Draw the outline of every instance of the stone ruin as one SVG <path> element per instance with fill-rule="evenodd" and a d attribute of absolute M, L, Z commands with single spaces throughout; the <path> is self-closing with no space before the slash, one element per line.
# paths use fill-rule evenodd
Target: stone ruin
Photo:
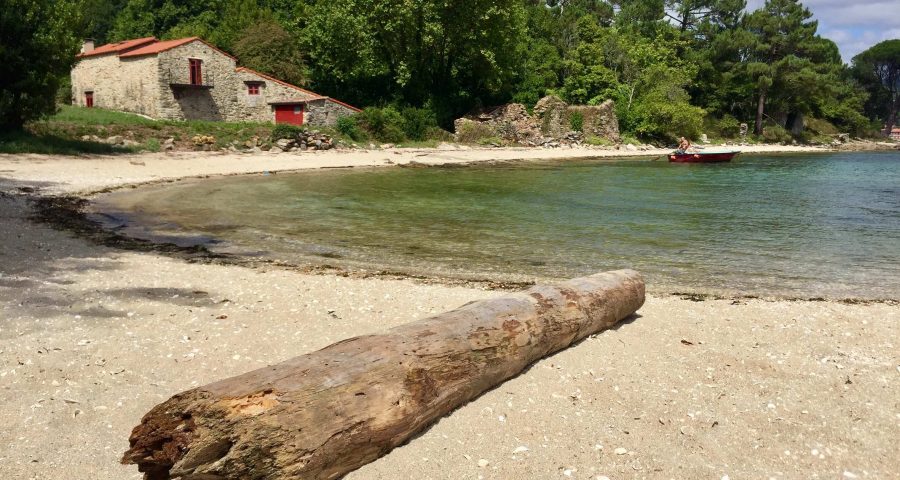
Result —
<path fill-rule="evenodd" d="M 506 141 L 528 146 L 540 146 L 557 147 L 563 145 L 581 145 L 587 137 L 596 137 L 612 143 L 619 143 L 621 139 L 619 132 L 614 102 L 610 99 L 598 106 L 576 105 L 569 105 L 557 96 L 548 96 L 539 100 L 533 110 L 533 114 L 529 114 L 525 106 L 517 103 L 513 103 L 471 114 L 453 122 L 458 137 L 460 132 L 476 128 Z M 573 118 L 581 117 L 581 130 L 577 131 L 573 129 Z"/>

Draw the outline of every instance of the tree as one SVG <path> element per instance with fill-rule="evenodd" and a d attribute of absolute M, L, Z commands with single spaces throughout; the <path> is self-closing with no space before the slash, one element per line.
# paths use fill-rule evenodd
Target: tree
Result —
<path fill-rule="evenodd" d="M 267 17 L 247 27 L 238 37 L 234 44 L 233 51 L 241 65 L 263 72 L 296 85 L 305 85 L 307 81 L 304 61 L 298 40 L 284 29 L 273 17 Z"/>
<path fill-rule="evenodd" d="M 897 121 L 897 114 L 900 107 L 900 38 L 881 42 L 856 56 L 853 60 L 853 68 L 858 77 L 864 82 L 874 102 L 874 112 L 885 115 L 885 133 L 889 135 Z"/>
<path fill-rule="evenodd" d="M 746 26 L 754 35 L 754 44 L 750 52 L 750 60 L 746 65 L 747 71 L 755 86 L 757 103 L 755 129 L 756 134 L 762 134 L 763 124 L 767 102 L 775 104 L 787 117 L 788 126 L 798 133 L 797 126 L 802 129 L 802 115 L 808 112 L 817 99 L 832 92 L 842 64 L 836 44 L 816 35 L 818 22 L 811 19 L 813 14 L 797 0 L 767 0 L 763 8 L 754 12 L 747 17 Z"/>
<path fill-rule="evenodd" d="M 0 76 L 3 80 L 0 84 L 0 129 L 19 129 L 27 122 L 53 112 L 55 108 L 56 93 L 63 77 L 67 75 L 75 59 L 80 43 L 77 32 L 80 21 L 80 4 L 75 0 L 4 0 L 0 12 Z"/>
<path fill-rule="evenodd" d="M 450 2 L 435 0 L 392 2 L 381 0 L 336 0 L 316 3 L 305 33 L 309 55 L 315 60 L 312 71 L 314 81 L 325 90 L 346 92 L 349 100 L 361 103 L 374 103 L 395 100 L 415 106 L 431 104 L 446 125 L 452 116 L 466 111 L 479 100 L 486 102 L 507 99 L 511 96 L 513 83 L 521 65 L 526 38 L 524 3 L 520 0 L 469 0 Z"/>

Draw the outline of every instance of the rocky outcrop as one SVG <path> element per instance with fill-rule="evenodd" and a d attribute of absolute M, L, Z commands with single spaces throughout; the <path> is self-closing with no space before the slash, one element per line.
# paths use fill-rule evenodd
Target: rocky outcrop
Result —
<path fill-rule="evenodd" d="M 614 143 L 621 141 L 614 103 L 610 99 L 599 106 L 569 105 L 557 96 L 548 96 L 539 100 L 530 115 L 524 105 L 513 103 L 471 114 L 455 121 L 455 130 L 458 142 L 472 142 L 474 137 L 497 137 L 505 141 L 528 146 L 543 146 L 556 147 L 562 145 L 579 145 L 588 137 L 596 137 Z"/>

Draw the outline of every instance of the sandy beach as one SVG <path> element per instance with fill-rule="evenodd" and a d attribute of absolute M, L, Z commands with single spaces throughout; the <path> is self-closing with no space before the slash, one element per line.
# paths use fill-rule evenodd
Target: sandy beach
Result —
<path fill-rule="evenodd" d="M 88 194 L 121 186 L 207 176 L 310 169 L 385 166 L 416 162 L 428 165 L 577 157 L 658 156 L 669 152 L 578 149 L 419 150 L 336 151 L 312 154 L 153 154 L 100 157 L 0 156 L 0 405 L 0 474 L 3 478 L 116 480 L 142 477 L 135 467 L 118 464 L 131 430 L 147 410 L 180 391 L 308 353 L 346 338 L 380 331 L 504 292 L 396 279 L 360 278 L 302 273 L 286 269 L 189 262 L 175 256 L 110 248 L 33 221 L 35 195 Z M 521 374 L 446 417 L 406 445 L 349 475 L 349 479 L 459 479 L 562 478 L 591 479 L 898 478 L 900 463 L 900 306 L 895 302 L 856 304 L 835 302 L 728 299 L 702 301 L 659 295 L 649 297 L 636 319 L 540 361 Z M 742 146 L 745 152 L 820 152 L 821 148 Z"/>

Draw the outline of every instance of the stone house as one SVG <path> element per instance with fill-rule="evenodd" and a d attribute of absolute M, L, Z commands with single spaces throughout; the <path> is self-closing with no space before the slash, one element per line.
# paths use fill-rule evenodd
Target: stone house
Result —
<path fill-rule="evenodd" d="M 359 109 L 334 99 L 320 95 L 245 67 L 238 67 L 235 58 L 197 37 L 160 41 L 152 36 L 108 44 L 95 48 L 92 41 L 86 41 L 71 72 L 73 105 L 104 108 L 141 114 L 153 118 L 179 120 L 246 121 L 317 125 L 333 125 L 339 117 L 357 113 Z"/>

